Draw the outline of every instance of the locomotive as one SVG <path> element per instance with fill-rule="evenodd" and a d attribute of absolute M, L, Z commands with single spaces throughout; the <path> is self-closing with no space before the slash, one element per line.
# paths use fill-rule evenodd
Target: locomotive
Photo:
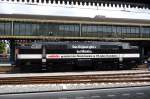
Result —
<path fill-rule="evenodd" d="M 139 63 L 140 55 L 138 46 L 133 46 L 129 44 L 131 43 L 119 42 L 111 42 L 91 41 L 54 41 L 52 42 L 36 42 L 31 44 L 31 46 L 19 46 L 18 48 L 18 52 L 16 58 L 16 66 L 20 68 L 22 72 L 26 70 L 31 71 L 35 71 L 33 70 L 40 71 L 57 71 L 61 70 L 65 71 L 72 70 L 78 70 L 83 69 L 88 70 L 111 70 L 116 69 L 114 70 L 125 69 L 130 69 L 137 65 Z"/>

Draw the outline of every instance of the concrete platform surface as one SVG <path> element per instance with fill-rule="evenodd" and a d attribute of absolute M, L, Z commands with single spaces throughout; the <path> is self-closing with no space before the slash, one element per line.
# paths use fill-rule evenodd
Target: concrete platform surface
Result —
<path fill-rule="evenodd" d="M 150 71 L 146 70 L 148 69 L 145 69 L 141 70 L 127 70 L 113 71 L 95 71 L 81 72 L 64 72 L 50 73 L 23 73 L 9 74 L 0 74 L 0 78 L 15 77 L 25 77 L 40 76 L 59 76 L 74 75 L 90 75 L 105 74 L 115 74 L 130 73 L 150 73 Z"/>
<path fill-rule="evenodd" d="M 97 89 L 83 90 L 67 91 L 51 92 L 44 92 L 30 93 L 26 93 L 10 94 L 2 94 L 0 95 L 0 99 L 149 99 L 150 95 L 150 86 L 144 86 L 142 87 L 135 87 L 119 88 L 115 88 L 101 89 Z"/>

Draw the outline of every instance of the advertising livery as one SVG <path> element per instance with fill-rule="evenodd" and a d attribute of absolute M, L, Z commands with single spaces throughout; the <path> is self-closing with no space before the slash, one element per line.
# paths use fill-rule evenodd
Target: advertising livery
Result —
<path fill-rule="evenodd" d="M 62 67 L 68 68 L 73 66 L 74 68 L 87 67 L 92 67 L 96 69 L 129 69 L 138 64 L 140 56 L 138 47 L 136 46 L 132 46 L 128 43 L 118 42 L 109 42 L 89 41 L 63 41 L 61 42 L 42 42 L 34 43 L 30 46 L 18 47 L 19 51 L 17 55 L 17 64 L 18 66 L 22 66 L 23 63 L 27 66 L 25 67 L 20 67 L 21 68 L 34 67 L 46 70 L 54 68 L 55 69 L 60 68 L 64 68 Z"/>

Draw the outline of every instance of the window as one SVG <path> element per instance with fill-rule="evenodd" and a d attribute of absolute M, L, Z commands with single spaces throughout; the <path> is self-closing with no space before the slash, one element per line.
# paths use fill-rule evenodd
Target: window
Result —
<path fill-rule="evenodd" d="M 147 37 L 145 38 L 150 37 L 150 27 L 145 27 L 141 28 L 142 37 Z"/>
<path fill-rule="evenodd" d="M 4 30 L 4 23 L 1 22 L 0 25 L 0 34 L 3 35 L 4 35 L 5 31 Z"/>
<path fill-rule="evenodd" d="M 131 33 L 136 33 L 136 28 L 135 27 L 131 27 Z"/>
<path fill-rule="evenodd" d="M 11 35 L 11 22 L 0 22 L 0 35 Z"/>
<path fill-rule="evenodd" d="M 82 28 L 82 36 L 90 36 L 95 37 L 96 36 L 97 38 L 98 34 L 98 26 L 96 25 L 83 25 Z"/>
<path fill-rule="evenodd" d="M 80 29 L 80 25 L 78 24 L 60 23 L 41 23 L 23 22 L 14 22 L 14 34 L 17 35 L 34 35 L 53 36 L 73 36 L 71 37 L 77 36 L 75 37 L 80 36 Z M 83 24 L 81 26 L 81 30 L 82 34 L 81 36 L 88 37 L 124 37 L 139 37 L 141 31 L 141 36 L 144 35 L 145 35 L 145 37 L 150 35 L 150 27 L 144 27 L 140 28 L 140 26 L 134 26 L 118 25 L 114 25 L 96 24 Z M 0 34 L 3 35 L 7 35 L 11 34 L 11 22 L 1 22 L 0 25 Z"/>

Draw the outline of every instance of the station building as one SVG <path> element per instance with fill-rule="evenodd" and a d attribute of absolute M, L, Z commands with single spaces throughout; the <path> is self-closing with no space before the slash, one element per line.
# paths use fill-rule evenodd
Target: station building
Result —
<path fill-rule="evenodd" d="M 69 37 L 82 38 L 93 37 L 96 39 L 103 39 L 107 38 L 112 39 L 127 39 L 132 38 L 131 40 L 137 39 L 143 40 L 147 39 L 148 40 L 150 36 L 150 21 L 148 20 L 127 19 L 111 18 L 99 18 L 77 17 L 69 17 L 49 16 L 45 16 L 25 15 L 2 15 L 1 13 L 0 24 L 0 29 L 1 37 L 6 36 L 29 36 L 29 38 L 33 36 L 47 36 L 51 37 L 54 36 L 58 38 L 60 37 L 69 38 Z"/>

